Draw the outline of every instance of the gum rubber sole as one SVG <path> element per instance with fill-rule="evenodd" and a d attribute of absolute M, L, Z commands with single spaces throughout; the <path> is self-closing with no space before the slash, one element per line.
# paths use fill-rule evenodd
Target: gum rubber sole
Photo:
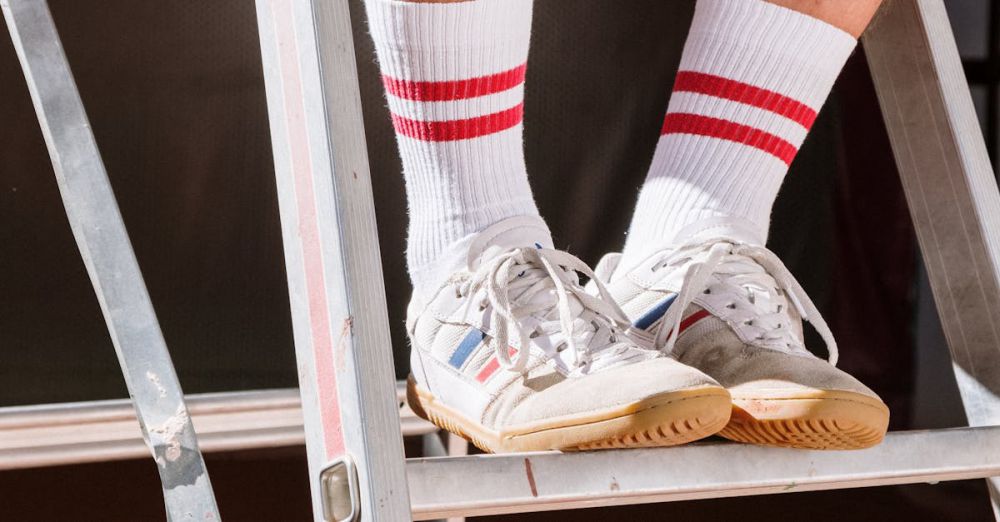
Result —
<path fill-rule="evenodd" d="M 848 392 L 819 390 L 805 397 L 778 397 L 750 398 L 734 396 L 732 416 L 727 426 L 717 434 L 733 441 L 781 447 L 834 450 L 864 449 L 878 444 L 883 440 L 888 426 L 889 410 L 882 402 L 864 395 Z"/>
<path fill-rule="evenodd" d="M 483 451 L 494 453 L 552 450 L 568 451 L 617 448 L 671 446 L 686 443 L 715 434 L 728 423 L 731 410 L 731 399 L 725 388 L 708 386 L 666 393 L 641 401 L 602 412 L 581 415 L 578 422 L 563 417 L 549 427 L 535 427 L 530 431 L 497 433 L 482 426 L 436 400 L 430 393 L 416 385 L 412 378 L 407 382 L 407 401 L 416 414 L 441 428 L 465 438 Z"/>

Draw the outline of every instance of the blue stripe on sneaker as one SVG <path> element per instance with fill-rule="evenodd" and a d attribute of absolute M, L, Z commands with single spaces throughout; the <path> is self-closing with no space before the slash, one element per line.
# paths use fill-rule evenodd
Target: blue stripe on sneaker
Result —
<path fill-rule="evenodd" d="M 666 313 L 676 298 L 678 294 L 672 294 L 664 300 L 659 303 L 639 318 L 633 323 L 633 326 L 639 329 L 646 330 Z"/>
<path fill-rule="evenodd" d="M 449 359 L 449 364 L 459 370 L 471 354 L 484 338 L 484 333 L 474 327 L 461 342 L 456 350 Z"/>

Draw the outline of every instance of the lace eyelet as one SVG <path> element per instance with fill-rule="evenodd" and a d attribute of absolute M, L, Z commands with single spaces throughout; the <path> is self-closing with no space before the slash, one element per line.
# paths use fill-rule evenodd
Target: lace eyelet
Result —
<path fill-rule="evenodd" d="M 480 302 L 479 305 L 479 311 L 485 311 L 488 306 L 488 303 L 486 302 Z"/>
<path fill-rule="evenodd" d="M 752 319 L 751 320 L 747 320 L 743 322 L 744 325 L 749 326 L 753 326 L 754 322 Z"/>
<path fill-rule="evenodd" d="M 728 303 L 730 304 L 726 305 L 726 308 L 731 309 L 735 309 L 737 308 L 735 303 Z"/>
<path fill-rule="evenodd" d="M 703 292 L 703 294 L 710 295 L 712 292 L 710 288 L 706 288 Z"/>

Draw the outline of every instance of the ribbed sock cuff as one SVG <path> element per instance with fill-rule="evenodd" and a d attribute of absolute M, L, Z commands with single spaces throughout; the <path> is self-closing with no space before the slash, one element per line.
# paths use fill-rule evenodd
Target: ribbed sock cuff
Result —
<path fill-rule="evenodd" d="M 522 129 L 524 82 L 532 18 L 532 0 L 481 0 L 441 4 L 419 3 L 390 0 L 367 0 L 365 4 L 403 163 L 410 214 L 407 262 L 414 285 L 418 289 L 439 284 L 438 267 L 460 265 L 465 259 L 452 259 L 456 245 L 504 218 L 522 215 L 537 215 L 524 164 Z"/>
<path fill-rule="evenodd" d="M 821 107 L 847 59 L 856 47 L 857 40 L 848 33 L 823 21 L 793 10 L 760 0 L 699 0 L 679 69 L 717 75 L 777 92 L 795 99 L 817 110 Z"/>
<path fill-rule="evenodd" d="M 770 213 L 786 172 L 845 63 L 856 46 L 856 39 L 845 31 L 810 16 L 760 0 L 699 0 L 648 179 L 641 193 L 624 252 L 628 263 L 668 244 L 680 230 L 692 222 L 711 217 L 739 218 L 757 229 L 760 236 L 766 237 Z"/>
<path fill-rule="evenodd" d="M 478 0 L 445 4 L 409 2 L 393 0 L 365 0 L 370 32 L 375 42 L 384 71 L 394 64 L 384 59 L 387 51 L 407 51 L 418 50 L 430 53 L 422 67 L 429 75 L 450 61 L 465 61 L 470 68 L 489 67 L 500 61 L 516 62 L 527 54 L 531 24 L 533 0 Z M 485 48 L 496 60 L 481 60 L 477 55 Z M 512 46 L 509 59 L 496 49 Z M 440 56 L 445 50 L 451 55 L 458 53 L 464 57 Z M 513 67 L 520 63 L 498 64 Z M 414 78 L 410 79 L 448 79 L 444 78 Z"/>

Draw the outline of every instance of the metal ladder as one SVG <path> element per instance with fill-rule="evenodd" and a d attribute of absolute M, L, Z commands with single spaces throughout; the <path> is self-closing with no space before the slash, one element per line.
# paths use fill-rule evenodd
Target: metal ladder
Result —
<path fill-rule="evenodd" d="M 1000 515 L 1000 199 L 942 0 L 898 0 L 887 3 L 865 36 L 864 45 L 948 344 L 970 428 L 890 433 L 879 447 L 851 452 L 801 451 L 711 441 L 666 449 L 638 449 L 564 454 L 556 452 L 415 459 L 404 459 L 378 247 L 348 0 L 256 0 L 299 374 L 315 519 L 390 521 L 493 514 L 977 478 L 988 478 L 996 517 Z M 52 159 L 71 225 L 109 326 L 143 432 L 159 466 L 169 520 L 218 519 L 212 491 L 189 416 L 81 102 L 45 0 L 0 0 Z"/>

